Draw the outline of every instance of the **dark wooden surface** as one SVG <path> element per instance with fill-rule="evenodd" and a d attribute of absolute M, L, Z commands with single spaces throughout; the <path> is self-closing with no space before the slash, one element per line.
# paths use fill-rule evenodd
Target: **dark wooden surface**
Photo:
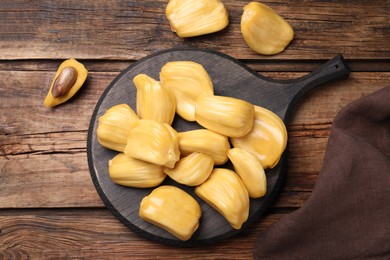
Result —
<path fill-rule="evenodd" d="M 230 24 L 225 30 L 211 35 L 182 40 L 171 32 L 165 14 L 166 1 L 3 1 L 0 5 L 0 259 L 82 258 L 87 259 L 159 258 L 180 259 L 187 258 L 250 259 L 257 237 L 279 219 L 302 207 L 311 194 L 321 167 L 333 118 L 342 107 L 354 100 L 390 84 L 390 1 L 263 1 L 282 15 L 295 29 L 295 39 L 283 53 L 273 56 L 261 56 L 250 51 L 240 34 L 240 18 L 243 6 L 250 1 L 223 1 L 229 12 Z M 294 79 L 305 75 L 336 55 L 343 54 L 352 71 L 349 78 L 328 84 L 309 93 L 298 105 L 289 125 L 289 167 L 279 196 L 263 217 L 251 225 L 247 231 L 212 246 L 189 248 L 178 248 L 166 246 L 139 237 L 118 221 L 105 207 L 94 188 L 89 172 L 86 153 L 87 130 L 94 107 L 104 90 L 121 71 L 141 58 L 155 52 L 178 46 L 190 46 L 217 50 L 240 60 L 264 76 L 280 79 Z M 69 102 L 54 109 L 46 109 L 42 103 L 57 68 L 62 60 L 75 57 L 90 70 L 88 80 L 80 92 Z"/>

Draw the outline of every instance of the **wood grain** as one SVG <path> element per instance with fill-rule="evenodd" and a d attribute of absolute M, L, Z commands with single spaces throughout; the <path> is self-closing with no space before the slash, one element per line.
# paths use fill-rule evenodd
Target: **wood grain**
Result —
<path fill-rule="evenodd" d="M 0 50 L 0 59 L 6 60 L 25 59 L 65 59 L 71 57 L 82 59 L 98 59 L 137 60 L 155 51 L 183 45 L 210 48 L 226 53 L 238 59 L 258 59 L 259 55 L 250 50 L 243 40 L 240 29 L 240 21 L 243 7 L 248 1 L 225 0 L 224 3 L 229 12 L 230 25 L 218 33 L 183 40 L 170 31 L 169 24 L 165 16 L 166 1 L 147 0 L 143 1 L 112 1 L 108 4 L 104 1 L 52 1 L 44 0 L 34 1 L 20 0 L 18 1 L 5 1 L 0 7 Z M 386 39 L 390 39 L 389 18 L 390 5 L 388 1 L 377 0 L 373 1 L 320 1 L 292 1 L 287 4 L 282 0 L 272 1 L 262 1 L 273 8 L 292 25 L 295 31 L 295 38 L 285 52 L 274 56 L 262 56 L 261 59 L 282 59 L 286 60 L 297 59 L 329 59 L 341 52 L 346 59 L 390 59 L 390 53 Z"/>
<path fill-rule="evenodd" d="M 126 1 L 122 0 L 106 1 L 71 0 L 67 1 L 29 0 L 1 1 L 0 11 L 0 259 L 143 259 L 158 258 L 181 259 L 251 259 L 256 238 L 282 217 L 303 206 L 311 194 L 321 167 L 334 116 L 348 103 L 390 84 L 390 2 L 380 0 L 312 1 L 263 1 L 284 17 L 294 28 L 296 37 L 283 53 L 273 56 L 258 55 L 251 51 L 243 40 L 240 30 L 241 9 L 248 1 L 224 0 L 229 13 L 230 24 L 226 29 L 215 34 L 187 39 L 181 39 L 171 32 L 164 13 L 167 0 Z M 289 79 L 303 76 L 339 53 L 344 55 L 352 71 L 350 77 L 310 92 L 297 107 L 289 128 L 289 168 L 280 194 L 267 213 L 246 232 L 213 246 L 181 249 L 164 246 L 141 238 L 122 225 L 103 205 L 92 183 L 86 160 L 86 139 L 90 116 L 98 99 L 110 82 L 123 70 L 137 60 L 154 52 L 175 46 L 192 46 L 220 51 L 242 61 L 263 75 L 281 79 Z M 79 59 L 90 71 L 89 78 L 80 93 L 69 102 L 55 109 L 45 109 L 42 103 L 58 65 L 64 60 L 72 57 Z"/>
<path fill-rule="evenodd" d="M 272 223 L 281 218 L 283 214 L 276 214 L 268 215 L 259 221 L 249 230 L 229 240 L 216 245 L 204 247 L 182 248 L 169 247 L 146 240 L 133 233 L 113 217 L 107 210 L 97 209 L 93 211 L 87 210 L 33 210 L 29 211 L 21 210 L 9 211 L 0 213 L 0 259 L 68 259 L 72 258 L 83 259 L 147 259 L 151 258 L 170 259 L 251 259 L 253 253 L 246 248 L 253 246 L 259 233 L 263 232 Z M 234 246 L 235 250 L 231 250 Z"/>
<path fill-rule="evenodd" d="M 241 60 L 250 68 L 260 73 L 275 72 L 305 72 L 307 73 L 312 71 L 324 64 L 328 59 L 299 60 L 295 59 L 289 60 L 270 60 L 264 59 L 259 55 L 259 59 L 249 60 Z M 63 60 L 29 60 L 0 60 L 0 71 L 52 71 L 56 70 Z M 135 62 L 134 61 L 128 60 L 124 61 L 120 60 L 88 60 L 80 60 L 90 72 L 106 72 L 119 73 Z M 390 69 L 390 65 L 388 60 L 369 59 L 364 60 L 360 59 L 345 59 L 352 72 L 388 72 Z"/>
<path fill-rule="evenodd" d="M 16 134 L 20 135 L 27 134 L 86 130 L 93 110 L 98 99 L 104 90 L 118 73 L 90 73 L 86 83 L 77 95 L 68 102 L 54 109 L 48 109 L 41 105 L 54 75 L 53 71 L 46 72 L 38 71 L 0 71 L 0 94 L 2 98 L 0 105 L 1 134 Z M 296 112 L 300 113 L 294 117 L 292 124 L 306 124 L 310 122 L 317 124 L 330 122 L 340 108 L 355 99 L 365 95 L 390 83 L 389 73 L 352 73 L 349 80 L 336 82 L 327 87 L 313 91 L 312 99 L 308 101 L 303 100 Z M 261 72 L 262 75 L 280 79 L 293 79 L 307 74 L 305 73 L 265 73 Z M 9 116 L 6 112 L 11 108 L 14 116 Z M 25 111 L 30 111 L 29 116 L 25 116 Z"/>
<path fill-rule="evenodd" d="M 103 205 L 92 184 L 86 160 L 86 138 L 90 117 L 95 104 L 105 88 L 118 73 L 93 72 L 82 92 L 69 103 L 51 110 L 44 108 L 41 103 L 46 93 L 45 87 L 50 83 L 54 71 L 15 71 L 11 73 L 0 70 L 0 92 L 3 102 L 0 103 L 0 170 L 0 208 L 102 207 Z M 299 104 L 289 128 L 289 166 L 282 194 L 275 207 L 300 207 L 308 197 L 307 193 L 312 190 L 321 167 L 332 120 L 338 111 L 345 105 L 353 100 L 372 92 L 389 83 L 390 73 L 357 72 L 351 74 L 348 80 L 343 80 L 313 91 Z M 306 73 L 270 72 L 261 74 L 268 76 L 286 79 L 299 77 Z M 27 110 L 34 111 L 28 116 L 24 116 Z M 6 111 L 14 111 L 10 117 Z M 57 118 L 62 118 L 58 123 Z"/>

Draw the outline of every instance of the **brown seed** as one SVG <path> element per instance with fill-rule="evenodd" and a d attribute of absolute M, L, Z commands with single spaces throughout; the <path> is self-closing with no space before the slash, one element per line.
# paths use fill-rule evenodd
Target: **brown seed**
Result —
<path fill-rule="evenodd" d="M 52 90 L 52 94 L 54 98 L 61 97 L 67 94 L 76 82 L 78 73 L 76 69 L 72 67 L 65 67 L 56 79 L 53 85 Z"/>

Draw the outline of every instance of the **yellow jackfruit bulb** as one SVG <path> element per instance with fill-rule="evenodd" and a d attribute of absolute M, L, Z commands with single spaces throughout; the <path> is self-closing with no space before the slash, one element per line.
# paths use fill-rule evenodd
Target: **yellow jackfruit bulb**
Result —
<path fill-rule="evenodd" d="M 208 179 L 202 185 L 195 187 L 195 193 L 203 200 L 224 216 L 234 229 L 240 229 L 243 223 L 248 219 L 249 213 L 249 196 L 244 184 L 238 175 L 232 170 L 221 168 L 215 168 Z"/>
<path fill-rule="evenodd" d="M 134 77 L 133 81 L 137 90 L 136 99 L 136 103 L 137 113 L 141 119 L 149 119 L 164 123 L 171 125 L 173 121 L 175 115 L 176 107 L 176 102 L 175 97 L 172 91 L 168 88 L 163 87 L 159 82 L 145 74 L 140 74 Z"/>
<path fill-rule="evenodd" d="M 252 130 L 246 136 L 239 138 L 230 138 L 233 147 L 243 149 L 256 155 L 259 159 L 264 169 L 275 167 L 279 161 L 282 154 L 286 147 L 288 138 L 286 126 L 279 116 L 278 116 L 269 110 L 255 105 L 255 118 Z"/>
<path fill-rule="evenodd" d="M 196 122 L 208 129 L 229 137 L 241 137 L 247 134 L 252 128 L 254 118 L 255 110 L 253 105 L 243 100 L 235 98 L 222 96 L 199 96 L 196 103 L 195 116 Z"/>
<path fill-rule="evenodd" d="M 202 65 L 198 63 L 190 61 L 174 61 L 166 63 L 161 69 L 160 76 L 161 85 L 172 90 L 176 98 L 176 113 L 188 121 L 195 121 L 195 105 L 197 97 L 201 95 L 214 95 L 213 85 L 209 75 Z"/>
<path fill-rule="evenodd" d="M 129 134 L 126 147 L 124 151 L 125 154 L 131 157 L 148 162 L 173 168 L 176 162 L 180 159 L 180 155 L 177 132 L 169 125 L 165 123 L 161 123 L 147 119 L 141 119 L 135 122 Z"/>
<path fill-rule="evenodd" d="M 119 153 L 113 158 L 109 162 L 109 167 L 108 169 L 110 178 L 113 182 L 124 186 L 140 188 L 148 188 L 157 186 L 163 182 L 167 175 L 163 171 L 163 167 L 159 165 L 154 164 L 139 160 L 128 156 L 123 153 Z"/>
<path fill-rule="evenodd" d="M 203 153 L 198 153 L 194 152 L 178 161 L 173 169 L 164 167 L 164 172 L 171 178 L 177 182 L 189 186 L 195 186 L 199 185 L 205 181 L 209 176 L 212 171 L 214 166 L 214 162 L 211 156 Z"/>
<path fill-rule="evenodd" d="M 236 172 L 242 180 L 249 194 L 249 198 L 259 198 L 265 195 L 267 190 L 267 184 L 265 172 L 257 156 L 242 149 L 238 148 L 233 148 L 228 151 L 228 156 L 233 165 Z"/>
<path fill-rule="evenodd" d="M 112 107 L 107 110 L 103 115 L 99 117 L 98 121 L 97 134 L 98 141 L 101 145 L 105 147 L 116 151 L 123 152 L 125 148 L 127 143 L 127 139 L 130 132 L 134 123 L 139 120 L 139 119 L 135 112 L 126 104 L 120 104 Z"/>
<path fill-rule="evenodd" d="M 251 49 L 260 54 L 269 55 L 278 53 L 284 50 L 292 40 L 294 37 L 294 33 L 293 29 L 288 22 L 287 22 L 272 9 L 268 6 L 257 2 L 251 2 L 245 6 L 241 20 L 241 31 L 245 41 Z"/>
<path fill-rule="evenodd" d="M 75 95 L 80 89 L 86 80 L 87 79 L 88 71 L 83 64 L 72 58 L 66 60 L 62 62 L 58 69 L 52 82 L 49 90 L 44 100 L 44 107 L 54 107 L 67 101 Z"/>
<path fill-rule="evenodd" d="M 227 162 L 228 158 L 227 153 L 230 148 L 230 144 L 228 138 L 225 136 L 206 129 L 197 129 L 184 132 L 178 132 L 179 143 L 179 147 L 182 155 L 186 156 L 194 152 L 203 153 L 210 155 L 213 158 L 215 165 L 221 165 Z"/>
<path fill-rule="evenodd" d="M 219 0 L 170 0 L 166 8 L 166 16 L 170 24 L 172 31 L 176 32 L 179 37 L 192 37 L 211 33 L 219 31 L 225 28 L 229 24 L 228 12 L 223 3 Z"/>
<path fill-rule="evenodd" d="M 179 188 L 173 186 L 165 185 L 155 189 L 147 196 L 142 199 L 140 206 L 139 214 L 142 219 L 165 230 L 183 241 L 190 239 L 193 234 L 197 229 L 199 225 L 199 220 L 202 214 L 200 205 L 192 196 Z"/>

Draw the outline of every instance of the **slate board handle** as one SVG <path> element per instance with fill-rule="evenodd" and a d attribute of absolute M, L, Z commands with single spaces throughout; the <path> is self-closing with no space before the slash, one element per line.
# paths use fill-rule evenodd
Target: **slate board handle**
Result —
<path fill-rule="evenodd" d="M 287 101 L 289 103 L 284 112 L 286 113 L 284 118 L 287 123 L 295 106 L 305 94 L 316 87 L 334 80 L 342 78 L 346 78 L 349 74 L 350 70 L 344 59 L 341 54 L 336 56 L 313 71 L 307 75 L 297 79 L 291 84 L 285 84 L 286 91 L 288 91 L 291 98 L 291 100 Z"/>

